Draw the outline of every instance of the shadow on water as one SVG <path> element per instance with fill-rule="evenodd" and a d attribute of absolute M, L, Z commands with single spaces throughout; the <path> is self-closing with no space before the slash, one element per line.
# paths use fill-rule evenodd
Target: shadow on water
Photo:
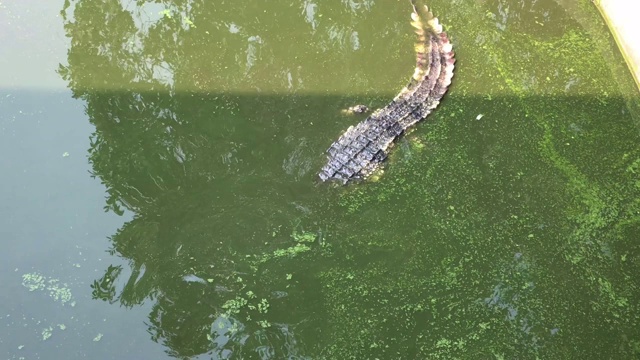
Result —
<path fill-rule="evenodd" d="M 95 127 L 88 155 L 94 173 L 107 187 L 106 210 L 134 215 L 111 239 L 110 253 L 130 260 L 131 273 L 111 265 L 92 287 L 94 298 L 130 307 L 153 302 L 147 325 L 153 340 L 163 344 L 173 357 L 292 359 L 315 358 L 576 358 L 629 357 L 640 353 L 639 287 L 632 277 L 640 271 L 640 248 L 635 240 L 640 230 L 640 206 L 637 92 L 629 91 L 630 80 L 612 83 L 608 65 L 594 48 L 605 49 L 607 39 L 590 38 L 551 0 L 543 8 L 514 6 L 525 2 L 478 2 L 456 8 L 437 1 L 455 28 L 474 23 L 474 32 L 454 33 L 460 61 L 454 87 L 428 121 L 400 140 L 380 181 L 342 188 L 316 183 L 316 172 L 324 160 L 322 152 L 355 119 L 340 115 L 340 109 L 361 101 L 376 108 L 389 100 L 404 66 L 384 67 L 404 61 L 382 54 L 397 53 L 413 40 L 402 36 L 405 10 L 373 6 L 373 2 L 342 2 L 323 13 L 311 2 L 284 2 L 268 7 L 245 2 L 210 7 L 201 2 L 150 4 L 139 2 L 130 10 L 113 1 L 78 2 L 62 11 L 71 45 L 67 64 L 58 70 L 77 98 L 85 101 L 87 118 Z M 295 26 L 258 17 L 268 10 L 274 18 L 291 15 Z M 379 60 L 375 66 L 357 52 L 365 43 Z M 528 33 L 534 24 L 545 27 L 547 39 Z M 503 33 L 514 17 L 519 23 L 508 36 Z"/>
<path fill-rule="evenodd" d="M 106 107 L 87 108 L 97 126 L 88 155 L 95 173 L 108 188 L 107 209 L 132 212 L 135 217 L 111 237 L 111 254 L 129 259 L 132 271 L 127 280 L 121 278 L 123 269 L 110 266 L 92 287 L 94 298 L 131 307 L 151 300 L 154 304 L 148 325 L 153 340 L 163 343 L 174 357 L 186 357 L 215 352 L 214 358 L 265 358 L 333 356 L 351 341 L 350 332 L 368 332 L 367 338 L 386 347 L 355 352 L 359 356 L 400 352 L 406 358 L 426 353 L 414 345 L 445 332 L 465 340 L 465 346 L 434 340 L 432 351 L 462 349 L 473 356 L 495 353 L 527 356 L 535 354 L 575 354 L 569 344 L 584 341 L 583 347 L 604 352 L 625 343 L 619 339 L 636 334 L 635 306 L 629 302 L 639 294 L 630 277 L 638 269 L 638 248 L 633 239 L 640 230 L 640 190 L 634 185 L 640 157 L 635 143 L 606 141 L 629 137 L 629 116 L 624 98 L 610 98 L 605 105 L 591 97 L 493 98 L 488 105 L 486 99 L 451 95 L 432 120 L 400 140 L 381 180 L 343 188 L 316 183 L 315 176 L 330 138 L 272 109 L 285 109 L 303 120 L 347 98 L 306 96 L 158 95 L 125 93 L 94 93 Z M 151 114 L 169 114 L 175 110 L 153 108 L 158 104 L 171 104 L 188 123 L 145 116 L 143 109 Z M 615 113 L 622 117 L 603 127 L 589 120 Z M 548 114 L 572 114 L 571 118 L 547 121 Z M 612 303 L 600 309 L 592 300 L 607 298 Z M 344 125 L 337 122 L 329 132 L 337 134 Z M 510 106 L 508 122 L 504 116 L 504 106 Z M 478 108 L 483 108 L 483 117 L 476 121 Z M 617 335 L 612 335 L 610 324 L 615 322 Z"/>

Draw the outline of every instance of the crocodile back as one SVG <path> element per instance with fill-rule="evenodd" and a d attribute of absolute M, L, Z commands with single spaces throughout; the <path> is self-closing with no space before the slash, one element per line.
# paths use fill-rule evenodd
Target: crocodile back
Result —
<path fill-rule="evenodd" d="M 455 61 L 452 46 L 446 33 L 442 31 L 442 26 L 426 6 L 420 7 L 412 0 L 413 10 L 411 23 L 417 36 L 416 49 L 416 68 L 410 81 L 388 105 L 378 110 L 357 125 L 349 127 L 327 150 L 327 162 L 318 174 L 321 181 L 334 180 L 344 184 L 356 179 L 364 179 L 381 166 L 395 140 L 405 132 L 408 128 L 426 117 L 439 103 L 451 82 Z"/>

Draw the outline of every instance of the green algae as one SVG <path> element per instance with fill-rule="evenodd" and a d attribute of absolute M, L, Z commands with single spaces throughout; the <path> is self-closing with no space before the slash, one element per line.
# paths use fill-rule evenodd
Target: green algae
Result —
<path fill-rule="evenodd" d="M 43 328 L 42 335 L 42 340 L 45 341 L 49 339 L 52 335 L 53 328 L 52 327 L 48 327 L 44 329 Z"/>
<path fill-rule="evenodd" d="M 37 291 L 42 291 L 47 292 L 50 297 L 55 301 L 63 305 L 69 304 L 73 307 L 76 303 L 70 289 L 66 283 L 61 283 L 59 279 L 52 278 L 48 278 L 38 273 L 28 273 L 22 275 L 22 285 L 32 292 Z"/>
<path fill-rule="evenodd" d="M 455 87 L 423 137 L 422 159 L 391 159 L 391 168 L 381 183 L 341 194 L 341 202 L 347 213 L 358 214 L 363 208 L 395 206 L 398 213 L 419 212 L 430 221 L 413 223 L 424 239 L 411 249 L 424 264 L 433 262 L 434 253 L 445 252 L 468 254 L 457 265 L 468 263 L 467 267 L 453 267 L 451 263 L 411 272 L 411 256 L 403 251 L 404 266 L 389 275 L 385 263 L 370 266 L 355 275 L 357 286 L 347 285 L 344 274 L 327 273 L 323 275 L 332 299 L 335 318 L 350 324 L 346 329 L 367 329 L 342 335 L 345 340 L 330 348 L 328 359 L 347 346 L 356 346 L 349 358 L 377 357 L 484 358 L 549 358 L 609 351 L 607 346 L 584 343 L 585 347 L 570 354 L 564 337 L 583 333 L 571 325 L 578 312 L 561 312 L 562 303 L 587 310 L 628 336 L 615 342 L 620 354 L 637 354 L 638 306 L 629 300 L 640 295 L 632 276 L 638 265 L 625 263 L 628 250 L 638 248 L 629 234 L 638 229 L 638 192 L 636 131 L 627 131 L 638 119 L 624 115 L 602 132 L 598 120 L 611 119 L 612 110 L 629 105 L 619 87 L 606 76 L 597 76 L 609 66 L 588 34 L 578 29 L 569 29 L 556 38 L 541 39 L 527 34 L 510 34 L 508 43 L 481 47 L 485 57 L 493 59 L 494 77 L 505 83 L 494 90 L 513 94 L 513 100 L 485 106 L 509 110 L 491 124 L 491 111 L 484 110 L 478 124 L 462 125 L 460 119 L 469 117 L 470 104 L 448 105 L 459 101 Z M 393 244 L 399 238 L 370 235 L 364 244 L 358 237 L 349 238 L 350 248 L 385 248 L 390 252 L 402 252 L 403 245 Z M 456 125 L 469 132 L 485 126 L 492 128 L 492 144 L 478 147 L 487 155 L 475 156 L 479 148 L 464 143 L 469 135 L 455 130 Z M 507 261 L 498 249 L 505 246 L 527 261 L 504 268 L 490 266 L 492 258 Z M 443 320 L 424 324 L 420 336 L 415 319 L 427 309 L 433 319 L 446 314 Z M 568 274 L 580 282 L 565 293 L 561 274 Z M 491 287 L 497 300 L 477 299 Z M 587 302 L 575 299 L 574 291 L 598 300 Z M 438 229 L 454 244 L 437 243 Z M 605 327 L 592 318 L 588 326 L 603 332 Z M 385 284 L 366 280 L 382 278 L 401 279 Z M 486 266 L 491 277 L 472 272 Z M 381 299 L 380 313 L 368 298 Z M 504 208 L 489 211 L 488 203 L 503 204 Z M 576 78 L 588 84 L 567 88 Z M 358 313 L 339 304 L 357 304 Z M 393 334 L 414 334 L 410 341 Z M 421 293 L 431 294 L 431 298 L 416 300 Z M 527 53 L 528 57 L 513 57 L 513 53 Z M 415 207 L 416 201 L 404 200 L 408 196 L 424 205 Z M 470 289 L 476 289 L 477 293 L 465 298 Z M 450 289 L 455 298 L 441 293 Z M 534 190 L 541 198 L 530 198 Z M 443 312 L 436 304 L 447 304 Z M 425 274 L 429 280 L 421 279 L 418 274 Z M 454 315 L 454 308 L 465 316 Z M 447 329 L 437 326 L 445 321 Z"/>

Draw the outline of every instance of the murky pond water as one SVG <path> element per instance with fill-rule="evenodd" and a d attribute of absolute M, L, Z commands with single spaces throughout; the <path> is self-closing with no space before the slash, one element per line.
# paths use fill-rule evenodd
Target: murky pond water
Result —
<path fill-rule="evenodd" d="M 2 82 L 2 135 L 9 177 L 1 180 L 7 249 L 7 269 L 0 278 L 8 284 L 3 300 L 1 354 L 9 358 L 75 358 L 156 358 L 163 356 L 210 359 L 616 359 L 640 357 L 640 132 L 640 95 L 595 8 L 588 0 L 492 0 L 428 2 L 451 36 L 458 61 L 453 85 L 438 109 L 395 147 L 381 180 L 341 188 L 317 183 L 317 173 L 324 160 L 323 151 L 350 125 L 362 119 L 339 112 L 350 105 L 383 106 L 404 86 L 415 64 L 408 1 L 184 1 L 134 2 L 74 0 L 59 4 L 57 24 L 67 37 L 67 51 L 54 70 L 71 92 L 49 95 L 21 89 L 19 79 Z M 66 214 L 80 218 L 81 233 L 70 231 Z M 9 63 L 0 72 L 11 74 Z"/>

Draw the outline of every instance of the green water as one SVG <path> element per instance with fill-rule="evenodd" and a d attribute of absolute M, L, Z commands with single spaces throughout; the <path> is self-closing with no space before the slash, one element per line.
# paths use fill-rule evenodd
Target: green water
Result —
<path fill-rule="evenodd" d="M 381 180 L 342 188 L 316 183 L 316 174 L 324 160 L 323 151 L 350 125 L 362 119 L 340 114 L 340 109 L 362 102 L 374 108 L 384 105 L 399 91 L 412 73 L 414 59 L 408 1 L 192 1 L 130 2 L 77 0 L 65 3 L 62 16 L 70 46 L 66 63 L 57 70 L 77 98 L 84 101 L 87 120 L 95 127 L 88 155 L 94 176 L 107 186 L 105 210 L 134 215 L 111 236 L 109 254 L 128 260 L 132 275 L 120 265 L 106 267 L 90 289 L 94 298 L 129 307 L 152 304 L 146 325 L 152 340 L 176 358 L 297 359 L 628 359 L 640 356 L 640 151 L 640 96 L 603 22 L 589 1 L 429 1 L 450 34 L 458 61 L 453 86 L 435 113 L 397 144 Z"/>

